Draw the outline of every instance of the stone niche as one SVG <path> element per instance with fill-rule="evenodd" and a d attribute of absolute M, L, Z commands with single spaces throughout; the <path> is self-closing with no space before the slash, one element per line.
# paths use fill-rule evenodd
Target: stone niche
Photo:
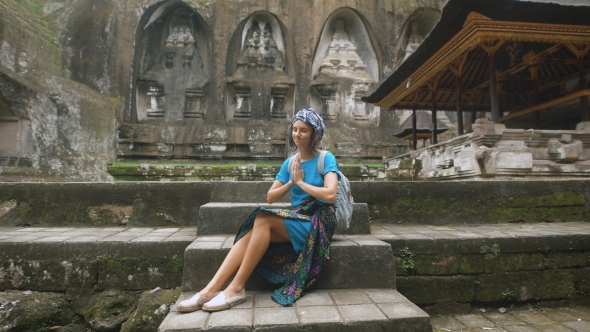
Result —
<path fill-rule="evenodd" d="M 149 19 L 145 25 L 139 24 L 139 43 L 136 56 L 136 74 L 134 94 L 135 108 L 130 120 L 139 123 L 156 123 L 163 120 L 183 122 L 205 119 L 207 112 L 209 90 L 211 53 L 207 27 L 201 17 L 191 8 L 180 2 L 170 5 L 164 4 L 147 12 Z"/>
<path fill-rule="evenodd" d="M 228 46 L 228 53 L 226 67 L 227 82 L 226 97 L 226 118 L 228 122 L 242 122 L 246 121 L 252 124 L 269 125 L 268 120 L 276 120 L 285 122 L 293 116 L 295 87 L 293 46 L 289 45 L 285 26 L 272 14 L 263 11 L 254 13 L 242 22 L 235 31 Z"/>
<path fill-rule="evenodd" d="M 380 109 L 370 104 L 366 104 L 360 100 L 361 96 L 375 83 L 379 80 L 379 61 L 367 30 L 363 21 L 356 12 L 350 9 L 340 9 L 333 13 L 325 23 L 319 42 L 312 67 L 312 80 L 310 92 L 310 104 L 321 112 L 322 117 L 327 121 L 335 121 L 348 123 L 354 127 L 379 126 Z"/>
<path fill-rule="evenodd" d="M 11 109 L 19 106 L 11 107 L 10 102 L 5 99 L 0 95 L 0 167 L 6 166 L 11 167 L 28 167 L 32 166 L 27 152 L 30 138 L 30 120 L 22 116 L 18 116 Z"/>
<path fill-rule="evenodd" d="M 440 18 L 440 11 L 432 8 L 420 8 L 413 13 L 406 21 L 401 31 L 400 36 L 395 46 L 395 58 L 396 67 L 413 53 L 429 33 Z"/>

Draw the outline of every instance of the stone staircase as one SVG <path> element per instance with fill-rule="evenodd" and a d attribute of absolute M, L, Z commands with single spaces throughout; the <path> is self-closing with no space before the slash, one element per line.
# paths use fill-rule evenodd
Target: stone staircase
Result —
<path fill-rule="evenodd" d="M 265 331 L 270 330 L 293 331 L 305 330 L 324 331 L 432 331 L 429 315 L 395 290 L 395 264 L 391 245 L 370 235 L 369 219 L 367 205 L 356 203 L 354 207 L 353 218 L 350 229 L 344 232 L 337 229 L 331 247 L 331 259 L 314 290 L 295 303 L 293 307 L 282 307 L 271 301 L 270 295 L 277 286 L 270 284 L 254 273 L 246 285 L 248 301 L 230 310 L 214 313 L 201 311 L 185 314 L 171 310 L 159 328 L 159 332 L 186 331 Z M 186 299 L 205 286 L 212 277 L 233 244 L 235 233 L 241 224 L 256 206 L 268 204 L 220 202 L 202 205 L 199 212 L 197 238 L 184 251 L 183 294 L 178 301 Z M 278 203 L 272 207 L 288 207 L 286 203 Z"/>
<path fill-rule="evenodd" d="M 254 274 L 247 286 L 249 301 L 237 308 L 213 314 L 201 312 L 181 315 L 173 310 L 162 325 L 160 331 L 245 330 L 429 330 L 428 317 L 420 307 L 432 315 L 468 312 L 479 306 L 541 305 L 545 301 L 567 305 L 589 304 L 590 298 L 590 180 L 565 181 L 415 182 L 352 182 L 352 189 L 358 201 L 367 202 L 372 218 L 369 229 L 367 204 L 356 204 L 351 233 L 334 235 L 331 261 L 316 289 L 289 308 L 281 308 L 269 301 L 272 288 Z M 10 290 L 69 293 L 81 290 L 91 295 L 116 290 L 131 292 L 184 287 L 184 297 L 191 295 L 208 280 L 229 249 L 238 226 L 265 196 L 270 182 L 196 182 L 192 183 L 9 183 L 0 185 L 0 291 Z"/>

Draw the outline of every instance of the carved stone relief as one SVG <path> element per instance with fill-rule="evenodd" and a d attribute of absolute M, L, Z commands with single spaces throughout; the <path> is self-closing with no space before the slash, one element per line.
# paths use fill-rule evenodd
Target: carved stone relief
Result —
<path fill-rule="evenodd" d="M 157 51 L 151 50 L 144 50 L 145 54 L 138 79 L 137 98 L 137 117 L 139 121 L 160 118 L 179 120 L 186 118 L 197 119 L 204 119 L 206 97 L 204 93 L 208 79 L 203 60 L 198 48 L 195 32 L 196 25 L 189 9 L 181 7 L 173 10 L 163 18 L 167 23 L 150 26 L 152 30 L 163 29 L 161 33 L 165 38 Z M 142 103 L 142 97 L 150 100 Z M 158 33 L 153 31 L 153 35 Z"/>
<path fill-rule="evenodd" d="M 420 34 L 419 29 L 419 22 L 415 21 L 414 21 L 409 25 L 411 26 L 410 35 L 408 39 L 408 42 L 406 47 L 405 52 L 404 60 L 410 56 L 418 47 L 422 42 L 424 39 L 422 35 Z"/>
<path fill-rule="evenodd" d="M 356 14 L 344 10 L 326 23 L 314 62 L 315 73 L 314 80 L 311 85 L 311 104 L 321 109 L 321 116 L 328 121 L 342 120 L 352 122 L 361 125 L 378 124 L 379 118 L 379 108 L 367 104 L 361 101 L 361 96 L 378 80 L 377 61 L 373 47 L 367 40 L 369 39 L 363 23 Z"/>
<path fill-rule="evenodd" d="M 253 15 L 243 23 L 243 28 L 234 32 L 234 43 L 239 43 L 239 47 L 230 45 L 228 53 L 228 67 L 235 69 L 227 81 L 227 120 L 249 120 L 282 119 L 287 120 L 288 114 L 292 114 L 295 80 L 289 74 L 287 68 L 288 56 L 281 26 L 275 17 L 265 12 L 260 12 Z M 237 59 L 232 64 L 232 58 Z"/>

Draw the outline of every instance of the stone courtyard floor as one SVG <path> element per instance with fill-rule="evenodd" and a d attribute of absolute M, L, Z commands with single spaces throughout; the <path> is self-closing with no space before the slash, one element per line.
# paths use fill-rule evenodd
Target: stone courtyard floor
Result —
<path fill-rule="evenodd" d="M 487 309 L 483 312 L 467 314 L 450 315 L 440 316 L 431 316 L 431 323 L 433 327 L 433 331 L 439 332 L 458 331 L 491 331 L 498 332 L 502 331 L 515 332 L 536 332 L 540 331 L 553 332 L 590 332 L 590 307 L 574 306 L 576 307 L 556 308 L 530 308 L 509 309 L 503 314 L 496 309 Z"/>

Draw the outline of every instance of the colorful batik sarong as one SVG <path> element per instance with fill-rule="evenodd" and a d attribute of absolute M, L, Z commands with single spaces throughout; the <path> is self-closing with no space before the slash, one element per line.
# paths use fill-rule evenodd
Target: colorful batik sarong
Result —
<path fill-rule="evenodd" d="M 315 283 L 321 272 L 329 259 L 329 249 L 336 223 L 334 206 L 323 204 L 311 197 L 292 210 L 280 209 L 271 209 L 260 207 L 255 210 L 241 226 L 234 242 L 235 243 L 252 229 L 256 215 L 262 211 L 276 215 L 283 218 L 292 218 L 311 222 L 310 232 L 301 252 L 297 255 L 291 243 L 271 243 L 255 270 L 267 280 L 275 284 L 283 284 L 280 288 L 274 291 L 271 297 L 276 302 L 284 306 L 291 306 L 297 299 L 306 294 Z"/>

